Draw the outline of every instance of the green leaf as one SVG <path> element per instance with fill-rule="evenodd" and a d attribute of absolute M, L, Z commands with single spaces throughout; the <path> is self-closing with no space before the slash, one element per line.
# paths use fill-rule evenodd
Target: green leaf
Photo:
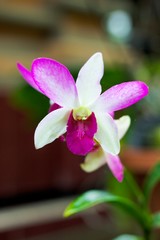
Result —
<path fill-rule="evenodd" d="M 153 216 L 153 220 L 152 223 L 154 228 L 159 228 L 160 226 L 160 212 L 159 212 L 155 214 L 153 214 L 152 218 Z"/>
<path fill-rule="evenodd" d="M 146 178 L 144 185 L 144 192 L 146 203 L 147 204 L 149 202 L 150 196 L 152 192 L 152 191 L 155 186 L 160 180 L 160 163 L 158 163 L 151 171 Z"/>
<path fill-rule="evenodd" d="M 144 238 L 138 236 L 125 234 L 126 235 L 122 235 L 113 239 L 114 240 L 143 240 Z"/>
<path fill-rule="evenodd" d="M 95 190 L 91 190 L 84 193 L 71 202 L 65 210 L 64 212 L 64 216 L 67 217 L 76 213 L 78 213 L 89 208 L 101 203 L 109 203 L 116 206 L 121 208 L 126 212 L 135 218 L 143 227 L 143 228 L 147 228 L 148 226 L 149 221 L 148 215 L 147 215 L 136 205 L 131 201 L 125 198 L 111 194 L 111 193 L 105 191 Z"/>

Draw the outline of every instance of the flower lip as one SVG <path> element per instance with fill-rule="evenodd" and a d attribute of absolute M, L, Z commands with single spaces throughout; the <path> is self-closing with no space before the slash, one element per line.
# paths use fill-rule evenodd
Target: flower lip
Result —
<path fill-rule="evenodd" d="M 67 145 L 70 151 L 75 154 L 80 155 L 85 155 L 93 149 L 94 145 L 94 134 L 96 133 L 97 129 L 97 124 L 95 116 L 93 112 L 86 120 L 75 120 L 73 116 L 73 115 L 72 111 L 68 120 L 67 126 L 67 130 L 66 139 Z"/>
<path fill-rule="evenodd" d="M 56 103 L 52 103 L 54 104 L 51 104 L 48 112 L 51 112 L 56 110 L 62 107 Z"/>

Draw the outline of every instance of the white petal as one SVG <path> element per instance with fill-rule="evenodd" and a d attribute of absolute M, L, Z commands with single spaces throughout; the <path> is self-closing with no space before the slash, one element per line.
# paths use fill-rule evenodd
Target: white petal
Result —
<path fill-rule="evenodd" d="M 81 164 L 81 168 L 86 172 L 91 172 L 96 170 L 105 164 L 106 164 L 105 156 L 103 151 L 102 148 L 98 148 L 97 150 L 93 151 L 88 154 L 87 155 L 85 158 L 84 163 Z"/>
<path fill-rule="evenodd" d="M 54 103 L 54 101 L 50 99 L 49 102 L 50 105 L 53 105 Z"/>
<path fill-rule="evenodd" d="M 95 138 L 99 143 L 105 152 L 112 153 L 110 154 L 116 155 L 119 153 L 120 149 L 120 145 L 118 135 L 118 131 L 115 123 L 112 117 L 108 114 L 96 113 L 96 118 L 98 126 L 98 129 L 96 135 L 95 133 Z"/>
<path fill-rule="evenodd" d="M 92 103 L 99 97 L 101 92 L 101 88 L 100 81 L 103 75 L 104 69 L 104 67 L 102 55 L 101 53 L 95 53 L 83 66 L 79 72 L 78 77 L 76 83 L 80 104 L 84 106 L 87 106 Z"/>
<path fill-rule="evenodd" d="M 120 119 L 116 120 L 115 121 L 116 124 L 118 129 L 118 133 L 119 139 L 122 139 L 123 137 L 126 133 L 130 125 L 131 121 L 130 117 L 126 115 L 127 116 L 122 116 Z"/>
<path fill-rule="evenodd" d="M 69 115 L 69 111 L 63 108 L 60 108 L 60 109 L 50 112 L 46 117 L 42 119 L 42 120 L 38 125 L 36 129 L 34 138 L 35 146 L 37 149 L 42 147 L 52 142 L 57 138 L 66 132 L 66 126 Z"/>

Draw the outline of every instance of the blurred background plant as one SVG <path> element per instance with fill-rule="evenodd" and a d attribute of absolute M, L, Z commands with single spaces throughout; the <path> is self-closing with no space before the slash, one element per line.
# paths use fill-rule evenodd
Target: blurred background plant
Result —
<path fill-rule="evenodd" d="M 159 70 L 160 61 L 157 59 L 153 59 L 149 61 L 150 60 L 146 59 L 140 65 L 136 67 L 134 73 L 134 77 L 137 79 L 142 79 L 148 83 L 150 89 L 150 93 L 149 95 L 143 102 L 145 109 L 142 107 L 143 111 L 143 115 L 142 117 L 138 119 L 137 127 L 135 127 L 135 139 L 139 139 L 140 140 L 135 140 L 135 142 L 139 142 L 140 146 L 144 146 L 148 147 L 159 148 L 160 138 L 160 134 L 159 130 L 160 126 L 160 111 L 159 113 L 160 105 L 160 96 L 158 91 L 160 86 L 159 75 L 160 77 L 160 68 Z M 141 107 L 141 103 L 139 106 Z"/>

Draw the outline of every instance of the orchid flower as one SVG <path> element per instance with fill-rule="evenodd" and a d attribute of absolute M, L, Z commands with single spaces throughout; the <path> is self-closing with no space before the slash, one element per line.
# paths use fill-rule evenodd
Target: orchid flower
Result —
<path fill-rule="evenodd" d="M 72 153 L 79 155 L 85 155 L 93 150 L 96 141 L 100 144 L 104 151 L 114 156 L 118 154 L 120 150 L 120 146 L 117 127 L 112 117 L 113 112 L 127 107 L 135 103 L 148 94 L 148 88 L 145 83 L 138 81 L 125 82 L 112 87 L 102 94 L 100 82 L 104 71 L 104 65 L 102 55 L 100 52 L 93 54 L 80 70 L 77 78 L 76 83 L 68 69 L 60 63 L 52 59 L 46 58 L 38 58 L 33 61 L 30 71 L 21 64 L 17 64 L 19 71 L 25 80 L 34 88 L 49 98 L 52 103 L 56 104 L 56 108 L 52 109 L 42 120 L 37 126 L 34 139 L 36 148 L 40 148 L 52 142 L 56 139 L 65 134 L 66 134 L 66 142 L 69 149 Z"/>
<path fill-rule="evenodd" d="M 123 176 L 124 170 L 123 166 L 118 155 L 113 155 L 103 150 L 103 149 L 98 143 L 94 146 L 96 147 L 89 153 L 87 155 L 85 158 L 84 163 L 81 164 L 81 168 L 85 171 L 87 172 L 91 172 L 96 170 L 105 164 L 107 164 L 109 168 L 117 180 L 120 182 L 123 180 Z M 128 116 L 124 116 L 117 120 L 114 120 L 116 125 L 117 125 L 118 130 L 118 134 L 119 140 L 121 140 L 127 131 L 130 125 L 130 117 Z"/>

